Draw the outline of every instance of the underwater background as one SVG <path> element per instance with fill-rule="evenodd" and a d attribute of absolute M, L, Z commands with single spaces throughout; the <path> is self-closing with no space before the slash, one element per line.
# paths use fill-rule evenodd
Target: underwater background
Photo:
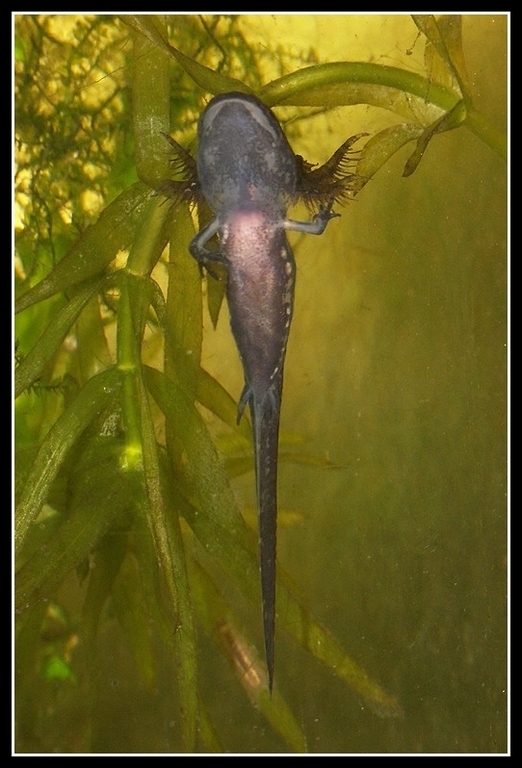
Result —
<path fill-rule="evenodd" d="M 279 480 L 278 562 L 304 603 L 353 658 L 399 702 L 401 715 L 392 717 L 367 703 L 277 628 L 276 677 L 313 753 L 501 753 L 507 750 L 507 181 L 506 162 L 464 127 L 434 136 L 414 174 L 402 177 L 412 146 L 399 150 L 350 202 L 334 209 L 341 214 L 320 238 L 289 235 L 297 262 L 295 309 L 285 366 Z M 90 752 L 168 752 L 177 743 L 170 696 L 177 680 L 170 659 L 155 640 L 156 686 L 144 686 L 110 606 L 99 626 L 96 709 L 89 727 Z M 253 47 L 271 39 L 287 50 L 313 48 L 319 61 L 363 60 L 400 66 L 415 54 L 416 31 L 408 16 L 270 16 L 245 16 L 243 32 Z M 230 666 L 202 632 L 198 651 L 200 689 L 225 752 L 291 752 L 235 682 Z M 505 16 L 463 16 L 463 36 L 469 81 L 476 105 L 500 128 L 506 125 L 507 23 Z M 310 162 L 324 162 L 347 136 L 364 131 L 372 134 L 389 124 L 389 115 L 363 104 L 314 115 L 287 135 L 294 150 Z M 216 329 L 205 314 L 202 364 L 237 400 L 242 390 L 242 374 L 224 306 Z M 45 742 L 49 751 L 75 751 L 75 699 L 57 690 L 56 680 L 54 708 Z M 259 606 L 248 605 L 232 586 L 226 596 L 250 623 L 257 647 L 262 648 Z M 231 482 L 240 507 L 254 514 L 254 474 L 248 471 Z M 85 587 L 73 580 L 61 587 L 59 601 L 74 615 L 84 599 Z M 229 434 L 209 417 L 219 445 Z M 286 461 L 285 452 L 299 451 L 310 460 Z"/>

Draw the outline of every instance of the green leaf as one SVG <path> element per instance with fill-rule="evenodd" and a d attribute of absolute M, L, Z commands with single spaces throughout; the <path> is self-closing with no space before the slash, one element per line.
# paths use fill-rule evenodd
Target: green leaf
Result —
<path fill-rule="evenodd" d="M 101 283 L 98 279 L 88 281 L 69 302 L 56 312 L 36 343 L 17 367 L 15 375 L 15 397 L 19 396 L 25 389 L 35 382 L 49 363 L 77 318 L 88 302 L 99 289 Z"/>
<path fill-rule="evenodd" d="M 89 443 L 70 480 L 70 491 L 72 495 L 67 516 L 58 516 L 54 525 L 47 530 L 47 537 L 19 569 L 16 581 L 16 599 L 19 608 L 25 608 L 36 599 L 48 599 L 54 588 L 84 559 L 88 556 L 115 521 L 122 520 L 135 503 L 137 496 L 135 483 L 119 469 L 119 458 L 122 446 L 121 441 L 106 437 L 98 437 Z M 105 599 L 97 604 L 100 611 Z M 102 584 L 106 587 L 107 581 L 102 578 Z"/>
<path fill-rule="evenodd" d="M 408 119 L 415 115 L 416 119 L 426 123 L 432 122 L 449 109 L 459 100 L 460 94 L 431 82 L 416 73 L 394 67 L 361 62 L 334 62 L 306 67 L 269 83 L 258 92 L 259 97 L 270 106 L 281 105 L 319 106 L 325 107 L 344 106 L 363 103 L 386 109 Z"/>
<path fill-rule="evenodd" d="M 413 14 L 412 18 L 417 27 L 426 37 L 428 41 L 426 48 L 426 62 L 428 73 L 438 82 L 443 82 L 444 78 L 447 84 L 451 84 L 449 74 L 456 80 L 461 91 L 462 96 L 467 102 L 469 98 L 469 90 L 467 84 L 467 75 L 464 54 L 462 44 L 462 19 L 461 15 L 443 16 L 437 19 L 432 14 L 418 15 Z M 437 53 L 445 66 L 439 68 L 434 61 L 433 50 Z"/>
<path fill-rule="evenodd" d="M 126 266 L 129 272 L 137 276 L 148 276 L 151 272 L 161 255 L 166 245 L 168 237 L 169 220 L 172 213 L 173 204 L 166 203 L 164 197 L 155 194 L 139 209 L 139 218 L 135 219 L 136 225 Z"/>
<path fill-rule="evenodd" d="M 132 102 L 132 118 L 135 143 L 135 161 L 138 178 L 155 189 L 169 177 L 169 158 L 166 152 L 163 134 L 169 130 L 170 118 L 170 97 L 169 58 L 165 51 L 136 30 L 133 35 Z M 154 18 L 154 22 L 164 29 L 166 21 L 162 18 Z"/>
<path fill-rule="evenodd" d="M 121 20 L 126 24 L 142 34 L 151 42 L 174 58 L 196 84 L 203 89 L 213 94 L 235 91 L 251 94 L 252 90 L 243 82 L 206 67 L 184 54 L 165 40 L 157 26 L 153 16 L 122 16 Z"/>
<path fill-rule="evenodd" d="M 361 151 L 357 165 L 357 177 L 354 184 L 354 194 L 357 194 L 389 159 L 396 152 L 407 143 L 418 138 L 423 132 L 422 126 L 410 123 L 402 123 L 383 130 L 371 137 Z"/>
<path fill-rule="evenodd" d="M 378 715 L 388 717 L 399 717 L 403 715 L 402 708 L 396 699 L 385 691 L 342 647 L 334 637 L 312 617 L 308 611 L 285 590 L 279 589 L 277 595 L 277 611 L 280 622 L 292 637 L 316 658 L 330 668 L 334 674 L 344 682 L 371 706 Z"/>
<path fill-rule="evenodd" d="M 191 493 L 198 498 L 202 508 L 214 523 L 226 531 L 238 542 L 243 541 L 246 530 L 221 459 L 215 447 L 206 425 L 194 404 L 177 384 L 156 369 L 144 367 L 144 380 L 153 397 L 165 415 L 175 426 L 177 436 L 183 447 L 184 463 L 179 470 Z"/>
<path fill-rule="evenodd" d="M 160 574 L 165 586 L 168 601 L 167 606 L 171 615 L 172 637 L 176 649 L 178 676 L 181 700 L 182 737 L 184 749 L 189 752 L 194 751 L 196 744 L 198 709 L 197 660 L 195 635 L 192 611 L 192 605 L 186 568 L 184 547 L 176 507 L 169 505 L 163 477 L 161 471 L 157 445 L 147 392 L 140 378 L 138 388 L 141 416 L 144 484 L 146 499 L 145 511 L 147 524 L 153 540 Z"/>
<path fill-rule="evenodd" d="M 496 129 L 496 126 L 492 125 L 489 120 L 473 108 L 468 106 L 464 125 L 478 137 L 482 141 L 497 153 L 501 157 L 506 161 L 508 156 L 507 139 L 507 132 Z"/>
<path fill-rule="evenodd" d="M 209 277 L 207 284 L 207 301 L 209 313 L 214 328 L 217 327 L 220 311 L 222 306 L 226 291 L 226 280 L 216 279 Z"/>
<path fill-rule="evenodd" d="M 424 131 L 418 139 L 416 144 L 416 148 L 414 152 L 407 162 L 403 174 L 406 177 L 412 174 L 416 169 L 423 156 L 426 149 L 433 136 L 438 133 L 455 128 L 458 125 L 463 122 L 466 116 L 464 101 L 456 103 L 454 108 L 447 113 Z"/>
<path fill-rule="evenodd" d="M 288 704 L 280 693 L 276 683 L 271 699 L 267 689 L 267 674 L 264 664 L 254 647 L 238 629 L 238 621 L 213 581 L 197 560 L 190 560 L 191 583 L 199 618 L 205 630 L 214 640 L 228 659 L 249 699 L 286 743 L 291 750 L 299 753 L 307 751 L 306 739 Z"/>
<path fill-rule="evenodd" d="M 67 253 L 58 263 L 49 275 L 17 299 L 14 311 L 19 312 L 59 292 L 65 291 L 72 286 L 102 273 L 121 250 L 129 247 L 133 241 L 137 225 L 152 192 L 149 187 L 141 183 L 136 183 L 122 193 L 104 210 L 95 224 L 88 227 Z"/>
<path fill-rule="evenodd" d="M 189 254 L 187 246 L 194 234 L 194 227 L 187 206 L 179 205 L 176 210 L 176 216 L 172 217 L 170 231 L 169 262 L 169 278 L 164 329 L 166 342 L 165 359 L 165 371 L 169 377 L 178 382 L 186 392 L 195 395 L 199 373 L 203 335 L 201 275 L 197 261 Z"/>
<path fill-rule="evenodd" d="M 45 679 L 49 681 L 64 681 L 66 680 L 75 681 L 75 677 L 70 666 L 62 657 L 55 654 L 45 661 L 42 667 L 42 674 Z"/>
<path fill-rule="evenodd" d="M 15 538 L 16 552 L 20 551 L 30 526 L 37 516 L 46 498 L 62 464 L 71 448 L 91 421 L 104 408 L 114 395 L 119 385 L 118 371 L 114 368 L 109 368 L 89 380 L 49 431 L 42 443 L 29 474 L 17 508 L 15 522 Z"/>
<path fill-rule="evenodd" d="M 246 418 L 242 419 L 238 425 L 237 420 L 237 402 L 219 382 L 201 367 L 199 371 L 197 389 L 197 400 L 205 407 L 219 418 L 247 441 L 250 446 L 252 438 L 251 428 L 249 422 Z"/>
<path fill-rule="evenodd" d="M 148 690 L 153 691 L 156 680 L 154 665 L 153 638 L 150 631 L 150 614 L 143 588 L 142 577 L 136 560 L 132 553 L 128 552 L 127 556 L 123 561 L 120 568 L 111 593 L 113 607 L 124 634 L 126 640 L 129 645 L 142 681 Z"/>
<path fill-rule="evenodd" d="M 88 663 L 87 669 L 94 657 L 96 633 L 105 603 L 113 591 L 113 585 L 126 554 L 128 545 L 128 533 L 117 525 L 113 525 L 100 539 L 95 546 L 90 563 L 87 590 L 82 609 L 82 636 L 85 643 Z M 105 486 L 105 493 L 101 503 L 103 509 L 106 504 L 114 504 L 124 513 L 133 508 L 140 494 L 133 477 L 118 470 L 121 497 L 111 487 L 114 483 L 113 479 L 104 484 L 103 471 L 98 474 L 99 485 Z M 122 514 L 113 518 L 113 508 L 109 512 L 109 518 L 117 522 Z"/>

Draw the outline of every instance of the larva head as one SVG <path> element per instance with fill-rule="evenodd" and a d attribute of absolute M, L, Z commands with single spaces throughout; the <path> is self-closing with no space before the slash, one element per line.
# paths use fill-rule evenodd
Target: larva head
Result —
<path fill-rule="evenodd" d="M 197 160 L 198 179 L 207 202 L 216 214 L 233 208 L 254 207 L 283 216 L 295 193 L 297 171 L 295 156 L 277 120 L 271 111 L 255 97 L 239 93 L 229 93 L 217 96 L 208 105 L 201 116 L 198 129 L 199 141 Z"/>

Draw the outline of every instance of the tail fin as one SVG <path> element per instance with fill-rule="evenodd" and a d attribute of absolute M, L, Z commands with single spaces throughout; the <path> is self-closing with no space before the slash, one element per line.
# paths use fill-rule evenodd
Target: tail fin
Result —
<path fill-rule="evenodd" d="M 240 404 L 249 401 L 254 437 L 255 463 L 258 512 L 259 552 L 263 614 L 263 628 L 268 679 L 270 692 L 272 691 L 274 671 L 276 580 L 277 491 L 278 441 L 280 413 L 280 389 L 274 381 L 271 388 L 260 397 L 250 392 L 242 396 Z"/>

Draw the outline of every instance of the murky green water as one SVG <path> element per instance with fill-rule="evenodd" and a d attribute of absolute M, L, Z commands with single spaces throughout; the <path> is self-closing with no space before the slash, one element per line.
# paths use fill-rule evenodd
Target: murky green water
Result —
<path fill-rule="evenodd" d="M 280 555 L 316 613 L 361 663 L 398 697 L 404 709 L 404 719 L 383 720 L 345 693 L 340 684 L 279 638 L 277 667 L 291 667 L 296 706 L 314 732 L 311 749 L 330 752 L 494 752 L 506 749 L 506 179 L 504 164 L 465 130 L 436 138 L 414 177 L 400 178 L 408 152 L 394 159 L 347 209 L 322 241 L 311 238 L 297 250 L 298 273 L 296 308 L 286 369 L 283 433 L 302 433 L 311 440 L 304 448 L 328 455 L 339 467 L 325 470 L 283 464 L 281 472 L 281 505 L 303 512 L 304 524 L 280 534 Z M 481 30 L 468 53 L 477 91 L 501 103 L 505 87 L 493 75 L 494 53 L 484 62 Z M 226 724 L 234 730 L 235 714 Z"/>
<path fill-rule="evenodd" d="M 505 555 L 506 551 L 505 300 L 504 182 L 502 170 L 464 135 L 445 138 L 446 161 L 433 157 L 416 179 L 376 184 L 345 217 L 346 266 L 327 254 L 310 255 L 301 271 L 301 292 L 289 368 L 285 425 L 312 429 L 317 444 L 344 468 L 305 473 L 286 469 L 289 502 L 302 491 L 307 521 L 302 531 L 285 539 L 291 558 L 307 564 L 306 584 L 314 595 L 314 605 L 350 648 L 402 700 L 405 720 L 389 724 L 361 713 L 348 712 L 328 689 L 314 690 L 309 698 L 326 709 L 318 716 L 337 749 L 449 751 L 488 751 L 503 748 L 505 701 Z M 305 346 L 306 371 L 291 363 Z M 299 325 L 301 313 L 310 336 Z M 322 315 L 313 334 L 316 312 Z M 305 385 L 296 386 L 301 372 Z"/>
<path fill-rule="evenodd" d="M 298 449 L 331 462 L 329 467 L 281 462 L 279 560 L 306 604 L 352 656 L 401 703 L 403 718 L 382 717 L 278 630 L 276 649 L 276 679 L 315 753 L 495 753 L 507 750 L 506 417 L 506 250 L 506 164 L 471 133 L 461 128 L 435 137 L 414 175 L 401 178 L 411 144 L 386 164 L 321 238 L 293 238 L 298 269 L 295 312 L 286 362 L 281 443 L 290 446 L 295 436 L 305 440 Z M 167 752 L 180 742 L 176 672 L 152 622 L 147 628 L 155 654 L 154 684 L 146 686 L 133 658 L 110 601 L 100 621 L 90 706 L 56 680 L 48 709 L 38 716 L 57 731 L 38 735 L 40 742 L 80 752 L 88 742 L 92 752 Z M 246 753 L 277 752 L 287 749 L 239 687 L 229 666 L 198 626 L 198 658 L 202 699 L 227 750 Z M 477 104 L 497 127 L 505 124 L 505 18 L 465 18 L 464 34 L 468 71 Z M 375 109 L 343 108 L 311 122 L 294 149 L 311 161 L 324 161 L 345 137 L 362 130 L 377 131 Z M 236 397 L 241 392 L 241 371 L 224 315 L 217 331 L 205 330 L 205 365 Z M 372 30 L 380 63 L 396 65 L 416 38 L 405 18 L 405 34 L 383 21 L 383 44 Z M 262 647 L 259 607 L 250 606 L 232 585 L 228 597 Z M 72 578 L 56 597 L 76 617 L 80 616 L 86 588 Z M 31 696 L 24 696 L 21 721 L 32 739 L 39 730 Z M 253 473 L 233 481 L 241 504 L 253 503 Z M 284 526 L 287 511 L 298 513 L 301 523 Z M 321 19 L 319 38 L 310 37 L 310 45 L 324 40 L 325 19 Z"/>

